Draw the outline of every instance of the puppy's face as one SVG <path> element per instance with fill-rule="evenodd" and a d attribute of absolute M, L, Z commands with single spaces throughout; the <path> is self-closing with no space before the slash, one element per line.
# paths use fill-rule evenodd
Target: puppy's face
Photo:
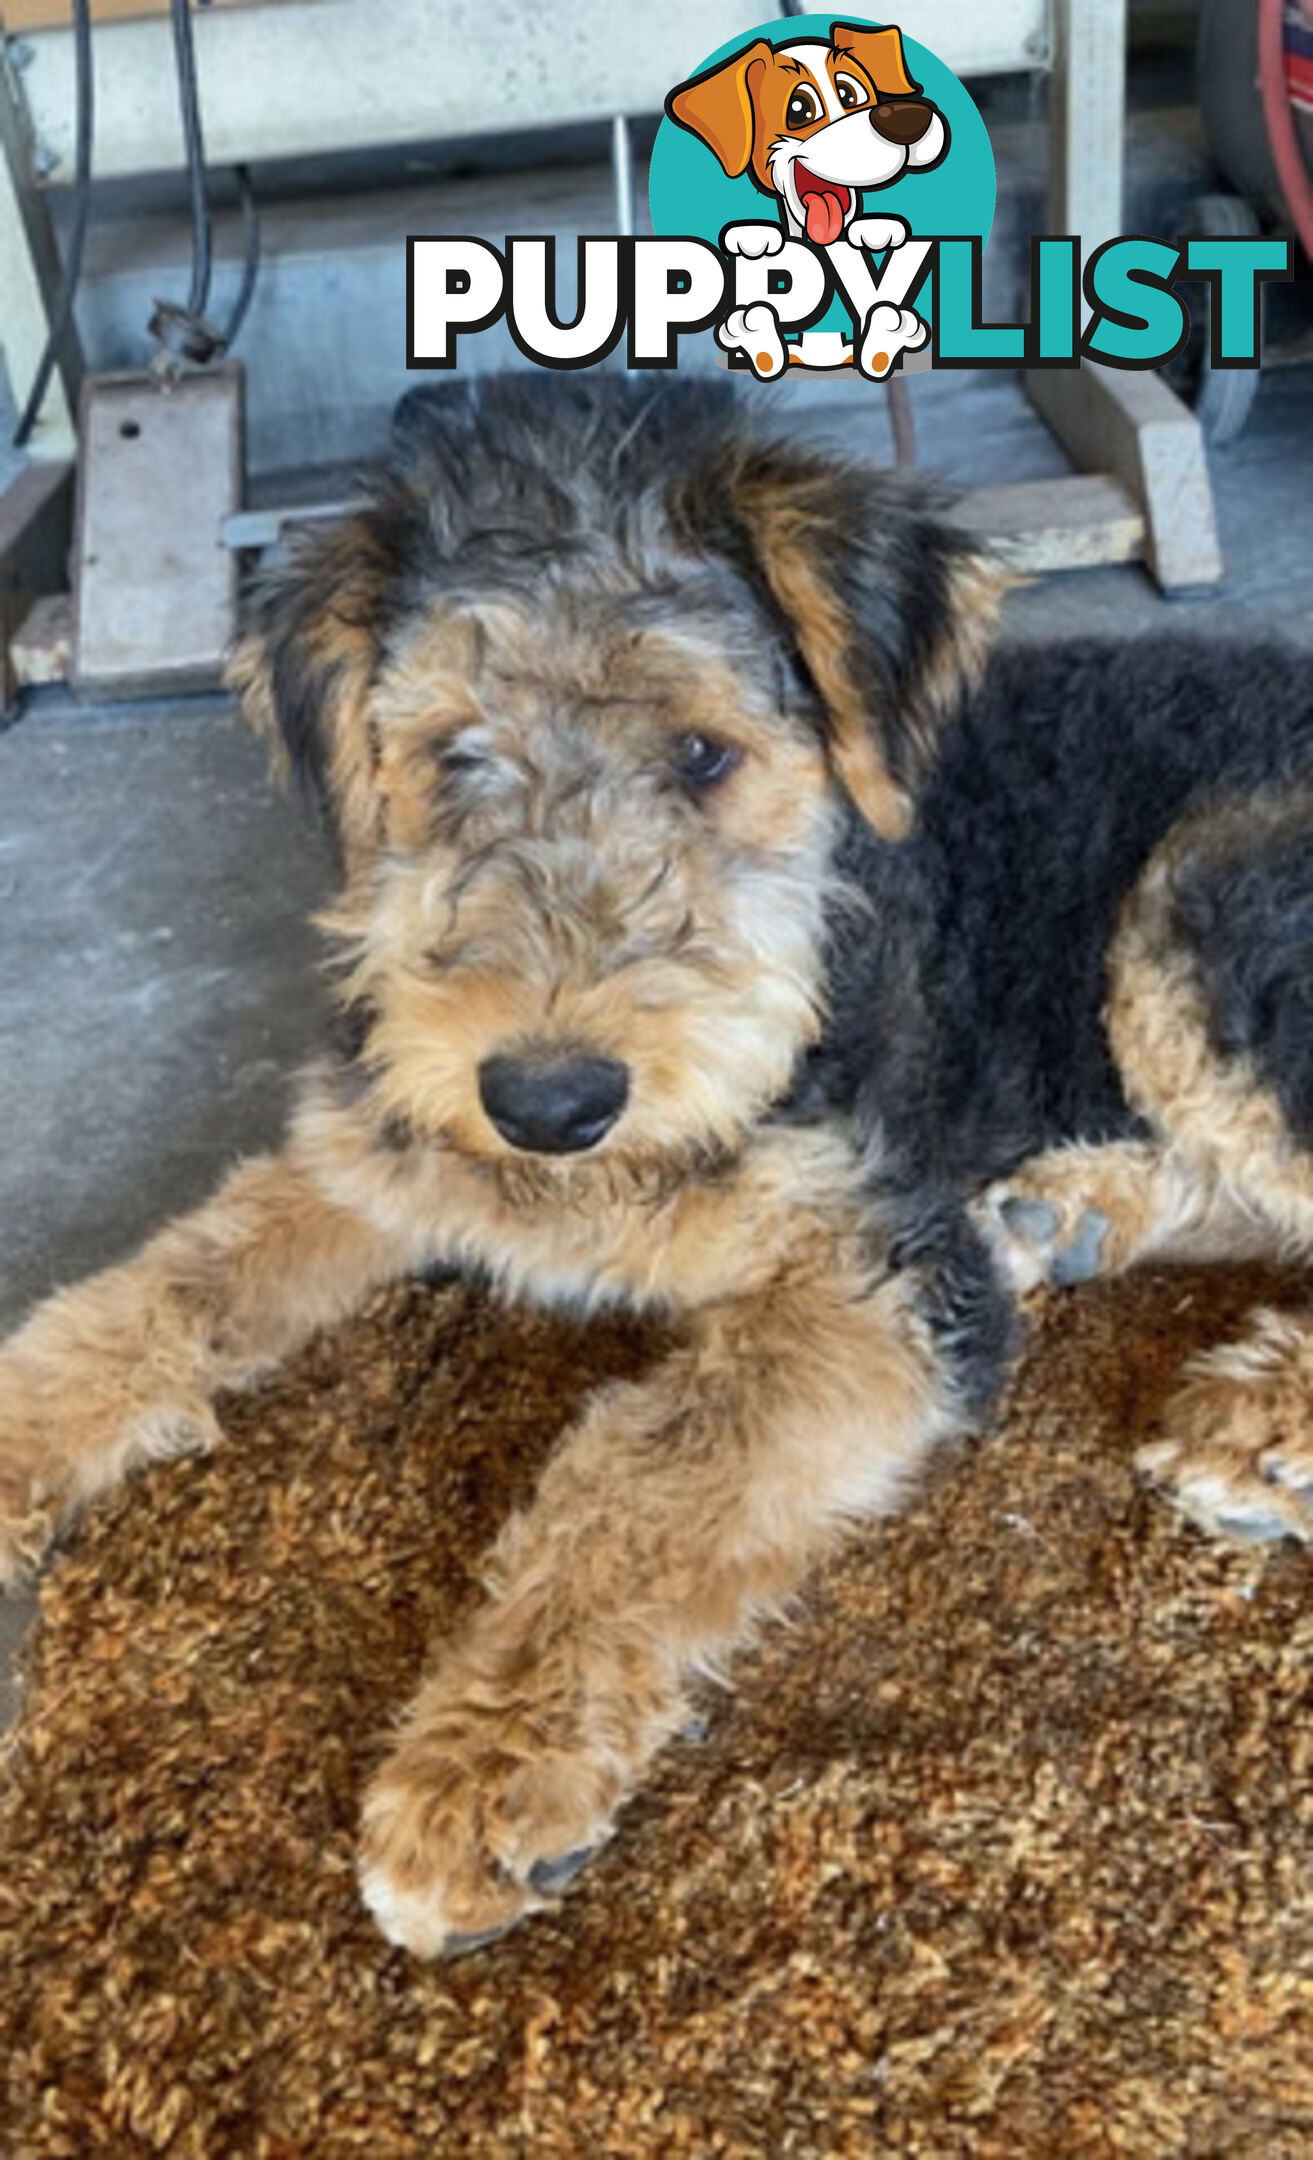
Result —
<path fill-rule="evenodd" d="M 357 944 L 349 996 L 372 1015 L 366 1051 L 379 1111 L 468 1155 L 618 1153 L 630 1164 L 728 1146 L 787 1084 L 795 1059 L 818 1027 L 826 870 L 834 819 L 822 748 L 759 654 L 731 650 L 714 620 L 714 597 L 692 575 L 677 596 L 596 593 L 571 580 L 545 596 L 480 591 L 423 606 L 400 629 L 368 698 L 367 724 L 377 733 L 380 842 L 336 922 Z"/>
<path fill-rule="evenodd" d="M 959 668 L 969 554 L 892 496 L 885 509 L 904 539 L 879 536 L 894 633 L 907 664 L 905 713 L 878 720 L 897 693 L 873 642 L 867 691 L 853 687 L 854 647 L 886 630 L 853 623 L 851 584 L 861 536 L 834 552 L 834 469 L 745 444 L 722 390 L 639 390 L 612 384 L 504 386 L 422 407 L 406 465 L 369 510 L 334 533 L 315 532 L 269 595 L 233 670 L 256 717 L 274 725 L 323 790 L 345 854 L 346 888 L 328 923 L 342 949 L 341 999 L 352 1020 L 352 1079 L 378 1129 L 489 1162 L 587 1156 L 644 1176 L 733 1150 L 778 1097 L 822 1024 L 834 839 L 857 805 L 891 835 L 904 824 L 924 682 Z"/>
<path fill-rule="evenodd" d="M 909 168 L 925 170 L 946 156 L 949 138 L 943 117 L 908 74 L 898 29 L 871 30 L 836 22 L 829 44 L 814 38 L 775 48 L 763 39 L 673 92 L 666 107 L 672 118 L 708 144 L 731 177 L 748 171 L 762 192 L 780 195 L 797 229 L 821 247 L 836 242 L 859 208 L 862 190 L 887 186 Z"/>

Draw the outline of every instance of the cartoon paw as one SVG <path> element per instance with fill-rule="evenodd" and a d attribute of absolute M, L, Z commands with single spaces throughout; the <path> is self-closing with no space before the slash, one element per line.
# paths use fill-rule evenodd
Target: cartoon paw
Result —
<path fill-rule="evenodd" d="M 850 243 L 867 249 L 876 254 L 901 246 L 909 237 L 909 228 L 904 220 L 891 216 L 862 216 L 853 220 L 848 228 L 846 236 Z M 887 311 L 891 314 L 897 312 L 891 308 Z"/>
<path fill-rule="evenodd" d="M 759 380 L 773 379 L 783 373 L 788 365 L 777 314 L 767 303 L 759 302 L 747 307 L 733 309 L 716 331 L 717 341 L 728 351 L 741 351 Z"/>
<path fill-rule="evenodd" d="M 879 382 L 889 375 L 900 352 L 919 350 L 927 341 L 929 334 L 928 326 L 914 310 L 898 308 L 888 303 L 880 303 L 872 309 L 863 332 L 859 357 L 861 372 Z"/>
<path fill-rule="evenodd" d="M 726 252 L 751 259 L 756 259 L 781 252 L 784 242 L 784 233 L 779 225 L 753 221 L 727 227 L 723 233 L 721 243 Z"/>

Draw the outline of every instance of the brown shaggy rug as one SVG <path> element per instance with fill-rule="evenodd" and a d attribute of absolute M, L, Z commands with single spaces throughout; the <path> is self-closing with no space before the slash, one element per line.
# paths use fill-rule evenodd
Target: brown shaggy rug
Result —
<path fill-rule="evenodd" d="M 863 1534 L 709 1706 L 708 1738 L 680 1743 L 561 1909 L 459 1965 L 424 1969 L 380 1942 L 357 1902 L 351 1863 L 357 1792 L 382 1730 L 417 1678 L 426 1642 L 476 1595 L 470 1567 L 590 1382 L 637 1369 L 652 1349 L 637 1333 L 500 1316 L 468 1289 L 407 1285 L 255 1398 L 226 1406 L 232 1446 L 204 1462 L 159 1467 L 93 1516 L 48 1577 L 0 1823 L 0 2062 L 8 2085 L 0 2147 L 6 2155 L 386 2156 L 421 2154 L 1301 2154 L 1313 2152 L 1313 1887 L 1310 1790 L 1313 1558 L 1214 1550 L 1139 1490 L 1128 1465 L 1183 1355 L 1233 1326 L 1262 1282 L 1253 1276 L 1161 1274 L 1042 1303 L 1001 1431 L 957 1458 L 902 1522 Z"/>

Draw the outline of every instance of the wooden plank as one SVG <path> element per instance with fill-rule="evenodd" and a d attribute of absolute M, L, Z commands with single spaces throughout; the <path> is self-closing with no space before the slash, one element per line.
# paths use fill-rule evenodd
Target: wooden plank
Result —
<path fill-rule="evenodd" d="M 16 685 L 20 689 L 68 682 L 71 676 L 74 633 L 73 603 L 70 593 L 46 594 L 33 603 L 10 642 L 10 659 Z"/>
<path fill-rule="evenodd" d="M 221 526 L 221 535 L 224 546 L 235 553 L 264 551 L 278 544 L 285 528 L 340 518 L 366 507 L 369 498 L 359 497 L 238 511 L 224 519 Z"/>
<path fill-rule="evenodd" d="M 81 407 L 82 458 L 74 555 L 75 638 L 74 671 L 78 687 L 116 696 L 216 684 L 236 626 L 237 563 L 222 541 L 221 522 L 239 507 L 242 482 L 242 371 L 230 362 L 162 389 L 148 376 L 99 377 L 88 381 Z"/>
<path fill-rule="evenodd" d="M 1146 521 L 1145 561 L 1164 590 L 1181 590 L 1218 582 L 1223 571 L 1203 436 L 1196 418 L 1157 374 L 1107 368 L 1087 360 L 1076 370 L 1030 370 L 1025 381 L 1032 401 L 1082 471 L 1112 474 L 1143 508 Z"/>
<path fill-rule="evenodd" d="M 1049 88 L 1050 195 L 1048 233 L 1079 236 L 1086 257 L 1104 241 L 1122 232 L 1122 180 L 1124 145 L 1125 69 L 1127 0 L 1057 0 L 1053 12 L 1053 68 Z"/>
<path fill-rule="evenodd" d="M 74 20 L 70 0 L 4 0 L 0 7 L 0 24 L 10 36 L 68 26 Z M 170 0 L 91 0 L 92 23 L 115 21 L 170 14 Z M 209 0 L 210 5 L 220 7 L 283 4 L 283 0 Z"/>
<path fill-rule="evenodd" d="M 36 598 L 66 586 L 73 500 L 73 464 L 42 460 L 26 465 L 0 496 L 0 710 L 11 707 L 18 685 L 10 656 L 11 640 Z"/>
<path fill-rule="evenodd" d="M 1134 561 L 1143 558 L 1146 528 L 1143 510 L 1118 482 L 1098 474 L 977 488 L 964 495 L 954 507 L 950 520 L 986 540 L 1008 566 L 1028 575 Z"/>

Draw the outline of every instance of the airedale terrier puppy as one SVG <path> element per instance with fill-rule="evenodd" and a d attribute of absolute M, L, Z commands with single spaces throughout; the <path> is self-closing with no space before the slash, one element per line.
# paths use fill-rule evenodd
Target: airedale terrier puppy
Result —
<path fill-rule="evenodd" d="M 138 1257 L 44 1304 L 0 1355 L 0 1563 L 13 1577 L 71 1511 L 139 1462 L 216 1439 L 214 1391 L 253 1381 L 388 1280 L 444 1262 L 479 1271 L 506 1294 L 585 1313 L 616 1304 L 667 1318 L 677 1344 L 648 1378 L 597 1393 L 491 1555 L 489 1598 L 436 1660 L 363 1804 L 363 1891 L 388 1937 L 424 1955 L 470 1947 L 552 1898 L 603 1838 L 658 1747 L 686 1721 L 689 1677 L 718 1664 L 855 1518 L 895 1509 L 935 1445 L 983 1419 L 1009 1357 L 1015 1286 L 1124 1268 L 1143 1256 L 1308 1251 L 1313 1244 L 1313 687 L 1304 662 L 1174 643 L 989 651 L 1003 578 L 924 498 L 883 474 L 759 435 L 727 386 L 519 379 L 407 400 L 393 468 L 358 514 L 307 535 L 264 591 L 233 671 L 249 712 L 320 792 L 342 856 L 342 895 L 326 920 L 339 959 L 340 1038 L 306 1081 L 282 1152 L 238 1167 L 209 1204 L 165 1229 Z M 1200 1524 L 1250 1538 L 1313 1534 L 1313 1323 L 1258 1314 L 1248 1335 L 1186 1375 L 1146 1466 Z"/>

